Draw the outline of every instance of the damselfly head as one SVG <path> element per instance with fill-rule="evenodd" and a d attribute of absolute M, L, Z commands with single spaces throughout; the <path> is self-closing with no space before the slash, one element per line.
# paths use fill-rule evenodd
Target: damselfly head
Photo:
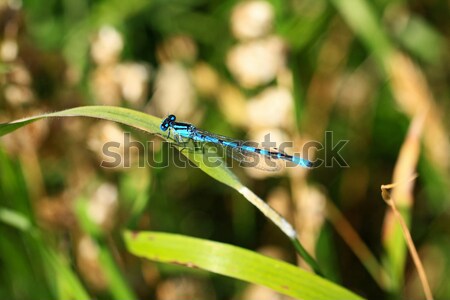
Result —
<path fill-rule="evenodd" d="M 162 131 L 166 131 L 174 122 L 176 120 L 176 116 L 172 114 L 170 115 L 164 119 L 160 126 L 160 128 Z"/>

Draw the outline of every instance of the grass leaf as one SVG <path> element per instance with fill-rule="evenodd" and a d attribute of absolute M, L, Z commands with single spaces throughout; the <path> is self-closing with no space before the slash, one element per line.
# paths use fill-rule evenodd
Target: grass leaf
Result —
<path fill-rule="evenodd" d="M 11 132 L 25 125 L 37 120 L 50 117 L 73 117 L 78 116 L 93 117 L 117 122 L 131 126 L 148 132 L 154 134 L 159 134 L 163 137 L 166 135 L 160 129 L 161 119 L 144 113 L 120 107 L 104 106 L 83 106 L 69 109 L 58 112 L 49 113 L 22 119 L 8 123 L 0 124 L 0 136 Z M 218 181 L 223 183 L 233 188 L 243 195 L 246 199 L 254 205 L 289 237 L 293 243 L 297 251 L 316 273 L 321 274 L 320 269 L 317 263 L 310 254 L 308 254 L 297 238 L 297 234 L 292 226 L 266 203 L 246 187 L 240 183 L 238 179 L 224 164 L 214 167 L 206 165 L 202 153 L 198 152 L 194 153 L 183 151 L 185 155 L 201 169 L 206 173 Z"/>
<path fill-rule="evenodd" d="M 311 299 L 317 300 L 322 299 L 363 299 L 355 294 L 329 281 L 290 264 L 267 257 L 242 248 L 212 241 L 172 234 L 153 232 L 125 232 L 124 237 L 128 250 L 138 256 L 161 262 L 170 263 L 205 270 L 257 284 L 266 286 L 283 294 L 306 300 Z"/>

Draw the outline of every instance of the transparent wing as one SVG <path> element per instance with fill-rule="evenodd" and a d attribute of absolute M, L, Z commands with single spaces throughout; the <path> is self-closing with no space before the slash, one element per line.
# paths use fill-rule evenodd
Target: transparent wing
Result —
<path fill-rule="evenodd" d="M 199 135 L 215 138 L 218 140 L 219 140 L 231 143 L 235 143 L 239 145 L 242 145 L 244 142 L 240 140 L 235 139 L 225 136 L 220 135 L 206 131 L 205 130 L 197 129 L 196 132 Z"/>
<path fill-rule="evenodd" d="M 272 172 L 280 170 L 283 166 L 284 162 L 278 159 L 274 159 L 267 156 L 256 153 L 255 152 L 247 151 L 239 147 L 237 148 L 226 147 L 226 152 L 228 156 L 239 162 L 241 167 L 251 167 L 266 171 L 272 171 Z"/>
<path fill-rule="evenodd" d="M 256 152 L 245 150 L 242 146 L 248 146 L 256 148 L 259 148 L 259 144 L 255 142 L 247 142 L 240 140 L 233 139 L 228 137 L 219 135 L 202 130 L 198 130 L 198 133 L 203 136 L 207 136 L 222 142 L 213 143 L 218 145 L 223 148 L 224 152 L 223 154 L 227 157 L 231 157 L 235 161 L 239 162 L 239 165 L 243 167 L 253 167 L 261 170 L 270 171 L 278 171 L 285 165 L 284 162 L 279 159 L 274 159 L 269 156 L 263 155 Z"/>
<path fill-rule="evenodd" d="M 196 134 L 199 141 L 194 141 L 191 139 L 182 138 L 174 134 L 174 139 L 177 143 L 182 145 L 187 151 L 203 151 L 203 153 L 208 152 L 210 156 L 214 152 L 226 157 L 231 157 L 233 160 L 239 162 L 240 167 L 253 167 L 261 170 L 270 171 L 278 171 L 286 164 L 282 160 L 269 157 L 271 156 L 262 155 L 256 152 L 250 151 L 243 149 L 243 146 L 248 146 L 258 148 L 258 143 L 254 142 L 246 142 L 228 137 L 211 133 L 207 131 L 197 129 Z M 220 149 L 223 149 L 222 154 Z"/>

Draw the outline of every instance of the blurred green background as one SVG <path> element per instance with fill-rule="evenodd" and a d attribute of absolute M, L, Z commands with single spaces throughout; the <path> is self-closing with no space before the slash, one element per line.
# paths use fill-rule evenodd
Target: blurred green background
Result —
<path fill-rule="evenodd" d="M 299 168 L 270 173 L 240 168 L 232 169 L 244 183 L 290 221 L 297 228 L 300 240 L 324 268 L 328 278 L 368 299 L 425 298 L 413 263 L 380 195 L 380 185 L 399 180 L 405 182 L 417 171 L 415 184 L 392 193 L 408 223 L 436 299 L 450 299 L 449 145 L 449 45 L 450 13 L 448 1 L 278 0 L 265 1 L 143 0 L 63 1 L 1 0 L 0 5 L 0 123 L 39 113 L 86 105 L 110 105 L 127 107 L 163 118 L 170 113 L 201 128 L 235 138 L 260 141 L 270 131 L 276 141 L 293 141 L 297 152 L 306 140 L 324 141 L 325 131 L 333 131 L 334 141 L 349 140 L 341 154 L 350 167 L 326 166 L 307 171 Z M 0 139 L 0 299 L 66 299 L 66 286 L 94 299 L 289 299 L 270 290 L 214 274 L 142 260 L 126 252 L 120 235 L 123 229 L 166 231 L 237 245 L 295 264 L 297 259 L 288 239 L 242 196 L 197 169 L 175 167 L 158 138 L 111 122 L 80 118 L 41 120 Z M 123 142 L 123 132 L 131 132 L 133 140 L 154 142 L 146 149 L 148 156 L 170 164 L 167 168 L 137 167 L 141 157 L 133 156 L 131 168 L 101 168 L 102 146 L 109 141 Z M 326 151 L 306 154 L 323 159 Z"/>

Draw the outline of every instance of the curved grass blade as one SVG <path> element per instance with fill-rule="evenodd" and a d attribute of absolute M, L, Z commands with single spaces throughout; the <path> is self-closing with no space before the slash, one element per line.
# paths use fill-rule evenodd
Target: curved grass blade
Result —
<path fill-rule="evenodd" d="M 50 117 L 74 117 L 78 116 L 91 117 L 113 121 L 137 128 L 153 134 L 157 134 L 165 138 L 166 134 L 161 131 L 159 127 L 161 119 L 144 113 L 120 107 L 104 106 L 83 106 L 69 109 L 57 112 L 49 113 L 22 119 L 8 123 L 0 124 L 0 137 L 34 121 Z M 297 238 L 297 234 L 294 228 L 282 217 L 265 202 L 241 183 L 235 175 L 223 164 L 213 167 L 206 165 L 202 152 L 191 152 L 181 151 L 185 155 L 203 171 L 218 181 L 223 183 L 233 188 L 243 195 L 247 200 L 255 206 L 278 227 L 285 233 L 292 242 L 296 250 L 305 261 L 318 274 L 322 274 L 320 270 L 319 266 L 312 256 L 306 251 Z"/>
<path fill-rule="evenodd" d="M 0 124 L 0 137 L 37 120 L 52 117 L 77 117 L 81 116 L 98 118 L 117 122 L 137 128 L 152 133 L 157 133 L 162 134 L 159 128 L 161 120 L 153 116 L 140 112 L 120 107 L 104 106 L 83 106 L 56 112 L 43 114 L 18 120 L 8 123 L 4 123 Z"/>
<path fill-rule="evenodd" d="M 209 271 L 249 282 L 266 286 L 283 294 L 305 300 L 312 299 L 316 300 L 323 299 L 362 299 L 357 295 L 329 281 L 290 264 L 267 257 L 251 251 L 234 246 L 216 242 L 173 234 L 153 232 L 134 232 L 126 231 L 124 235 L 124 240 L 129 251 L 135 255 L 164 263 L 170 263 Z"/>

